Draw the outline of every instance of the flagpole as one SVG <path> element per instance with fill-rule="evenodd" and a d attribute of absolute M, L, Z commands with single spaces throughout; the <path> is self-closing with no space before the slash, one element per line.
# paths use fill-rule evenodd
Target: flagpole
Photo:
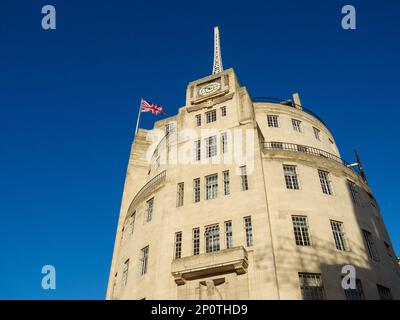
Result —
<path fill-rule="evenodd" d="M 136 126 L 135 133 L 134 137 L 136 137 L 136 136 L 139 126 L 141 111 L 142 101 L 143 103 L 143 98 L 142 98 L 140 103 L 138 116 L 137 118 L 137 122 Z"/>

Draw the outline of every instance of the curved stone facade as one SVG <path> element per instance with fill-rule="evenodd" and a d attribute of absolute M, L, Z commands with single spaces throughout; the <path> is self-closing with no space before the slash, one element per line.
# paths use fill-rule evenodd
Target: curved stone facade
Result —
<path fill-rule="evenodd" d="M 400 269 L 377 203 L 364 177 L 342 160 L 333 136 L 324 123 L 301 105 L 298 95 L 294 95 L 293 102 L 263 99 L 251 99 L 245 87 L 241 87 L 233 70 L 229 70 L 189 83 L 186 94 L 186 103 L 175 116 L 156 122 L 153 130 L 139 130 L 132 146 L 124 190 L 106 299 L 301 299 L 314 298 L 337 299 L 363 298 L 367 299 L 400 298 Z M 357 289 L 345 291 L 342 285 L 342 268 L 345 264 L 355 267 Z"/>

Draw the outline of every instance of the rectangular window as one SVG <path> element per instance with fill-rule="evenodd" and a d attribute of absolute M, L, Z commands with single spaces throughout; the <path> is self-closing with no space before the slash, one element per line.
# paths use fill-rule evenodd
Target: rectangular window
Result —
<path fill-rule="evenodd" d="M 244 222 L 246 241 L 246 246 L 249 247 L 253 245 L 253 234 L 251 217 L 249 216 L 244 218 Z"/>
<path fill-rule="evenodd" d="M 357 187 L 355 183 L 349 180 L 347 180 L 347 183 L 348 187 L 352 200 L 354 204 L 359 204 L 358 198 L 358 194 Z"/>
<path fill-rule="evenodd" d="M 126 226 L 126 220 L 125 220 L 122 227 L 121 234 L 121 240 L 123 240 L 124 236 L 124 234 Z"/>
<path fill-rule="evenodd" d="M 148 264 L 149 246 L 147 246 L 142 249 L 141 248 L 140 266 L 140 275 L 144 275 L 146 272 L 147 274 Z"/>
<path fill-rule="evenodd" d="M 177 259 L 181 258 L 182 248 L 182 232 L 176 232 L 175 235 L 175 244 L 174 246 L 175 250 L 174 254 L 174 258 Z"/>
<path fill-rule="evenodd" d="M 380 300 L 393 300 L 393 295 L 392 297 L 391 289 L 388 288 L 384 286 L 377 284 L 377 287 L 380 298 Z"/>
<path fill-rule="evenodd" d="M 318 170 L 318 173 L 321 185 L 322 190 L 324 194 L 332 195 L 333 193 L 329 176 L 329 172 L 324 171 L 322 170 Z"/>
<path fill-rule="evenodd" d="M 314 135 L 317 140 L 321 140 L 320 135 L 320 130 L 314 127 L 313 126 Z"/>
<path fill-rule="evenodd" d="M 212 252 L 221 250 L 220 249 L 219 232 L 219 226 L 220 225 L 216 224 L 214 225 L 206 226 L 205 229 L 205 249 L 206 253 Z"/>
<path fill-rule="evenodd" d="M 233 244 L 232 235 L 232 221 L 226 221 L 225 224 L 225 234 L 226 244 L 226 248 L 232 248 Z"/>
<path fill-rule="evenodd" d="M 217 197 L 218 183 L 218 176 L 217 174 L 213 174 L 205 177 L 206 196 L 206 200 L 213 199 Z"/>
<path fill-rule="evenodd" d="M 201 140 L 197 140 L 196 142 L 195 140 L 195 159 L 196 161 L 200 161 L 201 159 Z"/>
<path fill-rule="evenodd" d="M 184 183 L 182 182 L 177 184 L 177 201 L 176 206 L 179 207 L 183 206 L 184 202 Z"/>
<path fill-rule="evenodd" d="M 309 233 L 309 229 L 307 217 L 303 216 L 292 216 L 292 220 L 294 233 L 295 241 L 296 245 L 301 246 L 311 246 L 311 239 Z"/>
<path fill-rule="evenodd" d="M 136 216 L 136 211 L 131 215 L 130 220 L 130 234 L 133 234 L 135 224 Z"/>
<path fill-rule="evenodd" d="M 228 144 L 227 133 L 225 132 L 221 134 L 221 139 L 222 153 L 224 154 L 228 152 Z"/>
<path fill-rule="evenodd" d="M 241 168 L 240 166 L 241 174 L 241 190 L 244 191 L 248 190 L 249 189 L 248 182 L 247 172 L 247 168 L 246 166 L 242 166 Z"/>
<path fill-rule="evenodd" d="M 296 166 L 292 165 L 283 165 L 284 174 L 286 186 L 287 189 L 299 189 L 299 185 L 298 178 L 296 170 Z"/>
<path fill-rule="evenodd" d="M 229 171 L 227 170 L 228 171 L 223 171 L 223 179 L 224 191 L 224 195 L 229 195 L 230 193 L 230 182 Z"/>
<path fill-rule="evenodd" d="M 336 249 L 343 251 L 349 251 L 349 249 L 346 237 L 344 231 L 343 223 L 336 221 L 332 220 L 330 221 L 334 239 L 335 241 Z"/>
<path fill-rule="evenodd" d="M 197 127 L 200 126 L 201 126 L 201 114 L 199 114 L 195 116 L 195 122 Z"/>
<path fill-rule="evenodd" d="M 361 281 L 360 279 L 356 279 L 356 288 L 354 289 L 344 289 L 346 300 L 365 300 L 365 297 Z"/>
<path fill-rule="evenodd" d="M 269 127 L 279 127 L 278 118 L 278 116 L 274 115 L 267 115 L 267 122 Z"/>
<path fill-rule="evenodd" d="M 125 239 L 124 238 L 126 237 L 125 230 L 126 221 L 124 221 L 121 232 L 120 241 L 121 245 L 123 243 Z"/>
<path fill-rule="evenodd" d="M 384 243 L 387 255 L 392 259 L 394 258 L 392 257 L 394 257 L 392 252 L 391 247 L 385 240 Z"/>
<path fill-rule="evenodd" d="M 301 132 L 301 121 L 296 119 L 292 119 L 292 123 L 293 129 L 294 131 Z"/>
<path fill-rule="evenodd" d="M 206 158 L 209 158 L 217 155 L 217 138 L 216 136 L 212 136 L 205 139 L 206 145 Z"/>
<path fill-rule="evenodd" d="M 167 135 L 174 129 L 175 125 L 172 121 L 170 124 L 169 122 L 166 126 L 166 135 Z"/>
<path fill-rule="evenodd" d="M 372 260 L 377 261 L 379 261 L 379 257 L 376 250 L 372 234 L 368 231 L 366 230 L 362 230 L 363 234 L 367 247 L 369 254 Z"/>
<path fill-rule="evenodd" d="M 303 300 L 325 300 L 325 294 L 321 274 L 303 273 L 299 273 L 298 275 L 299 277 L 300 287 L 302 295 Z"/>
<path fill-rule="evenodd" d="M 152 220 L 153 212 L 154 202 L 154 198 L 150 198 L 146 203 L 146 221 L 149 222 Z"/>
<path fill-rule="evenodd" d="M 226 108 L 226 106 L 222 106 L 221 109 L 221 116 L 224 117 L 227 115 Z"/>
<path fill-rule="evenodd" d="M 193 180 L 193 189 L 194 199 L 194 203 L 196 203 L 200 201 L 200 178 L 197 178 Z"/>
<path fill-rule="evenodd" d="M 199 255 L 200 251 L 200 230 L 199 228 L 195 228 L 192 230 L 193 242 L 193 255 Z"/>
<path fill-rule="evenodd" d="M 205 113 L 206 115 L 206 123 L 208 123 L 215 122 L 216 120 L 216 110 L 212 110 L 210 111 Z"/>
<path fill-rule="evenodd" d="M 129 264 L 129 260 L 130 259 L 126 260 L 123 267 L 122 280 L 123 285 L 126 286 L 128 277 Z"/>

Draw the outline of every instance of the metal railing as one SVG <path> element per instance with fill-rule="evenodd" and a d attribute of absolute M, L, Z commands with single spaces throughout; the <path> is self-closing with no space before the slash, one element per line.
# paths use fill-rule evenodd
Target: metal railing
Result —
<path fill-rule="evenodd" d="M 299 144 L 280 142 L 263 142 L 264 149 L 272 150 L 277 151 L 285 151 L 298 152 L 315 155 L 335 161 L 347 167 L 349 166 L 349 163 L 337 156 L 326 151 L 312 147 Z"/>
<path fill-rule="evenodd" d="M 264 97 L 256 97 L 252 98 L 253 103 L 254 102 L 267 102 L 271 103 L 278 104 L 295 108 L 304 112 L 311 115 L 321 122 L 324 126 L 328 128 L 328 127 L 324 121 L 318 116 L 313 112 L 307 108 L 303 106 L 298 105 L 294 103 L 291 99 L 287 100 L 283 100 L 278 98 Z"/>
<path fill-rule="evenodd" d="M 128 212 L 130 212 L 134 204 L 141 196 L 143 194 L 152 187 L 156 185 L 159 181 L 160 182 L 165 179 L 166 175 L 166 170 L 163 171 L 155 176 L 146 183 L 136 194 L 131 203 L 129 207 Z"/>

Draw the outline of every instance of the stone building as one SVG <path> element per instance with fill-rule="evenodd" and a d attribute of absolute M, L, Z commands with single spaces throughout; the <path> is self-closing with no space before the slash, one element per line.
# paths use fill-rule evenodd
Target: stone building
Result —
<path fill-rule="evenodd" d="M 220 51 L 218 28 L 215 34 L 213 75 L 188 83 L 186 91 L 186 105 L 180 108 L 177 115 L 155 122 L 153 130 L 139 129 L 132 144 L 120 212 L 106 298 L 115 299 L 400 299 L 400 269 L 378 205 L 368 184 L 359 159 L 352 165 L 342 160 L 333 135 L 321 119 L 302 105 L 298 93 L 289 100 L 263 98 L 252 98 L 245 87 L 241 86 L 233 69 L 223 70 Z M 355 277 L 350 288 L 343 286 L 342 279 L 350 270 Z"/>

